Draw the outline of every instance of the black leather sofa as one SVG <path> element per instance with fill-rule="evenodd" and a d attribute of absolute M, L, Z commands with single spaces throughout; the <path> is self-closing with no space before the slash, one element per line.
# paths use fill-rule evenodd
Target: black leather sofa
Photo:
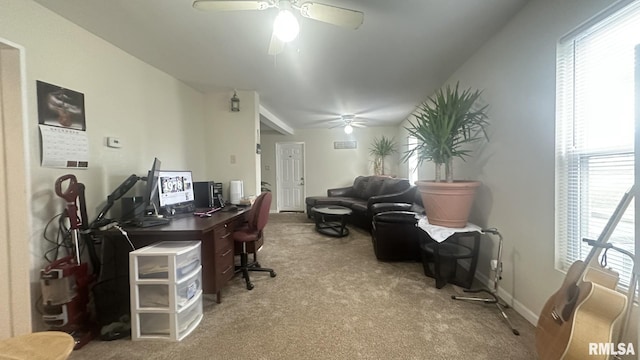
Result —
<path fill-rule="evenodd" d="M 411 185 L 408 179 L 377 176 L 358 176 L 354 181 L 353 185 L 348 187 L 328 189 L 327 196 L 312 196 L 305 199 L 306 204 L 307 216 L 311 218 L 313 207 L 323 205 L 339 205 L 352 209 L 352 214 L 348 217 L 348 222 L 366 230 L 370 230 L 373 214 L 371 209 L 374 204 L 383 203 L 411 203 L 415 197 L 416 187 Z"/>

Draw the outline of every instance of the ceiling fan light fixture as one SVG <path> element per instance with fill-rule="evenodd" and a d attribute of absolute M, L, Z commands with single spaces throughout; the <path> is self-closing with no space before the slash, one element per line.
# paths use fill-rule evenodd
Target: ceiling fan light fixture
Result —
<path fill-rule="evenodd" d="M 274 33 L 277 38 L 283 42 L 289 42 L 295 39 L 299 32 L 299 24 L 293 13 L 287 8 L 282 8 L 279 12 L 274 22 Z"/>
<path fill-rule="evenodd" d="M 345 135 L 346 134 L 351 134 L 353 131 L 353 127 L 349 124 L 347 124 L 344 128 Z"/>

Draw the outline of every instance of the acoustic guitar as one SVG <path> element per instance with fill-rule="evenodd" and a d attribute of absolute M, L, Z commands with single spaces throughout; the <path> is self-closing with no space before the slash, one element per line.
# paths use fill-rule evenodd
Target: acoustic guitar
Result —
<path fill-rule="evenodd" d="M 598 354 L 590 348 L 590 344 L 610 343 L 617 328 L 624 315 L 627 303 L 627 297 L 615 290 L 618 282 L 618 274 L 607 269 L 586 267 L 585 263 L 577 260 L 569 269 L 564 282 L 560 289 L 549 298 L 542 310 L 536 330 L 536 348 L 540 360 L 546 360 L 573 359 L 577 360 L 592 359 L 607 359 L 607 354 Z"/>
<path fill-rule="evenodd" d="M 569 269 L 562 285 L 546 302 L 539 317 L 535 335 L 536 339 L 536 348 L 540 360 L 585 360 L 607 359 L 608 355 L 599 353 L 590 348 L 590 344 L 610 343 L 614 332 L 619 330 L 619 323 L 624 314 L 628 298 L 615 290 L 618 282 L 618 274 L 593 263 L 602 249 L 600 245 L 606 244 L 633 197 L 633 188 L 626 192 L 590 252 L 584 262 L 579 260 L 573 263 Z"/>

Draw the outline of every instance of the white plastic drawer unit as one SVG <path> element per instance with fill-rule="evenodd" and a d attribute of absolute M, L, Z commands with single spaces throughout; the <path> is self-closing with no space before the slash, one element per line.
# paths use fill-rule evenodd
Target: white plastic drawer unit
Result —
<path fill-rule="evenodd" d="M 136 274 L 136 281 L 152 279 L 160 280 L 164 279 L 173 282 L 177 282 L 190 275 L 201 265 L 200 254 L 200 241 L 164 241 L 134 251 L 130 253 L 130 260 L 131 274 Z"/>
<path fill-rule="evenodd" d="M 202 318 L 202 270 L 200 250 L 200 241 L 166 241 L 130 252 L 130 280 L 131 300 L 132 340 L 157 339 L 179 341 L 193 331 L 198 325 Z"/>

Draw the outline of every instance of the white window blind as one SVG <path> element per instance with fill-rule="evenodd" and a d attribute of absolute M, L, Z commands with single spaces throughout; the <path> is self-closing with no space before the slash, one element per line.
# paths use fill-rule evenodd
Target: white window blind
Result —
<path fill-rule="evenodd" d="M 634 47 L 640 43 L 640 1 L 627 2 L 602 15 L 561 40 L 558 46 L 557 62 L 556 147 L 556 266 L 565 271 L 575 260 L 583 260 L 591 250 L 590 246 L 583 242 L 583 238 L 598 239 L 624 193 L 630 189 L 634 181 Z M 632 202 L 608 242 L 634 253 L 634 206 Z M 620 287 L 628 288 L 633 262 L 626 256 L 610 250 L 607 254 L 608 266 L 620 273 Z"/>
<path fill-rule="evenodd" d="M 408 170 L 408 177 L 410 184 L 414 185 L 418 178 L 418 158 L 417 153 L 413 153 L 411 157 L 407 160 Z M 407 143 L 409 151 L 417 146 L 417 139 L 410 135 L 407 139 L 408 143 Z"/>

